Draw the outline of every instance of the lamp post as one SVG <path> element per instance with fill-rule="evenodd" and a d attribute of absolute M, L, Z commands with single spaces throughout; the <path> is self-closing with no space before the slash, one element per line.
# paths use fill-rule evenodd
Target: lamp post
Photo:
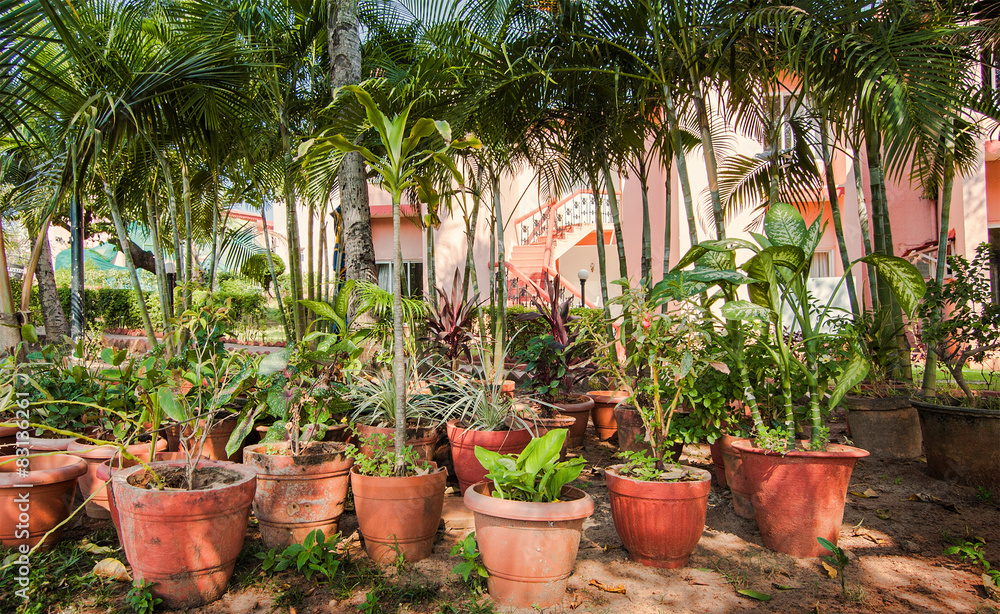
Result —
<path fill-rule="evenodd" d="M 578 277 L 580 281 L 580 289 L 581 301 L 580 306 L 583 307 L 585 306 L 585 285 L 590 273 L 587 269 L 582 269 L 578 271 Z"/>
<path fill-rule="evenodd" d="M 174 297 L 176 273 L 176 267 L 175 263 L 171 261 L 164 262 L 164 270 L 166 274 L 167 294 L 167 306 L 168 312 L 172 317 L 174 313 Z"/>

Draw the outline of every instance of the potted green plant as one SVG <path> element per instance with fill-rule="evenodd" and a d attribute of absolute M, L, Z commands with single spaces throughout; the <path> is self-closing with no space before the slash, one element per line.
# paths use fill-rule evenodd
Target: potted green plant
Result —
<path fill-rule="evenodd" d="M 557 462 L 567 433 L 566 429 L 556 429 L 534 440 L 518 455 L 502 455 L 477 446 L 475 453 L 488 472 L 485 480 L 468 489 L 464 496 L 466 506 L 474 512 L 477 542 L 489 575 L 487 582 L 491 599 L 501 606 L 546 608 L 559 604 L 565 595 L 567 582 L 575 564 L 583 522 L 594 510 L 594 501 L 586 492 L 566 485 L 579 476 L 586 461 L 580 458 Z"/>
<path fill-rule="evenodd" d="M 561 281 L 557 277 L 554 282 L 545 281 L 546 301 L 531 297 L 537 310 L 518 316 L 519 320 L 529 321 L 539 319 L 544 321 L 549 333 L 529 339 L 527 348 L 518 353 L 517 358 L 526 362 L 526 371 L 530 386 L 541 402 L 540 421 L 543 427 L 552 428 L 568 427 L 570 433 L 566 443 L 568 448 L 582 447 L 585 430 L 595 401 L 588 396 L 575 393 L 574 387 L 594 372 L 589 346 L 579 342 L 579 331 L 572 329 L 568 326 L 572 319 L 569 313 L 572 299 L 560 300 Z M 561 419 L 559 414 L 573 419 L 572 423 Z"/>
<path fill-rule="evenodd" d="M 472 328 L 478 303 L 467 296 L 460 295 L 465 284 L 460 270 L 456 268 L 450 293 L 441 288 L 437 288 L 438 304 L 431 303 L 426 314 L 427 335 L 423 339 L 453 371 L 458 371 L 460 358 L 464 358 L 471 363 L 471 348 L 477 340 Z"/>
<path fill-rule="evenodd" d="M 827 326 L 832 310 L 830 304 L 818 304 L 808 285 L 812 257 L 823 231 L 822 215 L 808 228 L 801 214 L 792 205 L 772 204 L 764 218 L 764 235 L 754 235 L 756 243 L 737 239 L 704 242 L 692 248 L 662 285 L 688 282 L 682 294 L 690 297 L 719 285 L 722 315 L 728 320 L 761 322 L 763 334 L 756 341 L 770 357 L 772 377 L 779 390 L 781 421 L 774 428 L 764 424 L 748 372 L 743 336 L 738 326 L 726 327 L 718 342 L 744 390 L 744 397 L 753 419 L 754 440 L 733 443 L 740 454 L 744 473 L 752 489 L 753 510 L 766 547 L 802 558 L 827 554 L 816 538 L 837 542 L 849 480 L 855 461 L 869 454 L 858 448 L 828 443 L 821 402 L 827 412 L 838 405 L 846 392 L 858 384 L 868 372 L 868 363 L 852 330 Z M 878 270 L 907 314 L 912 314 L 925 289 L 922 277 L 913 265 L 897 257 L 875 254 L 860 259 Z M 805 412 L 810 430 L 809 440 L 800 444 L 796 438 L 796 414 L 792 392 L 795 382 L 804 382 L 808 401 Z M 735 269 L 735 250 L 748 249 L 754 254 L 741 268 L 747 276 Z M 847 360 L 837 365 L 823 360 L 834 348 L 846 352 Z M 737 299 L 735 288 L 745 284 L 750 300 Z M 682 270 L 692 264 L 700 265 L 689 271 Z"/>
<path fill-rule="evenodd" d="M 937 393 L 936 373 L 925 371 L 923 397 L 912 401 L 918 412 L 929 474 L 933 477 L 993 489 L 1000 488 L 1000 401 L 995 392 L 973 390 L 965 375 L 968 362 L 1000 349 L 1000 306 L 992 302 L 990 282 L 990 246 L 984 243 L 978 247 L 972 262 L 961 256 L 949 257 L 952 277 L 941 287 L 933 283 L 929 284 L 928 296 L 920 309 L 924 341 L 950 373 L 958 391 Z M 943 317 L 936 314 L 935 306 L 945 306 Z"/>
<path fill-rule="evenodd" d="M 148 412 L 155 430 L 161 417 L 189 427 L 179 429 L 184 460 L 162 461 L 120 470 L 112 478 L 113 494 L 119 518 L 123 547 L 137 583 L 149 582 L 151 593 L 172 608 L 192 608 L 218 599 L 225 590 L 243 543 L 256 484 L 256 470 L 250 466 L 199 458 L 217 415 L 248 387 L 256 370 L 255 358 L 219 349 L 206 332 L 214 329 L 218 321 L 227 315 L 224 307 L 203 306 L 183 313 L 173 334 L 176 347 L 186 347 L 184 356 L 163 372 L 163 383 L 147 388 Z M 185 336 L 190 342 L 180 343 Z"/>
<path fill-rule="evenodd" d="M 694 436 L 700 435 L 693 416 L 678 416 L 679 407 L 695 398 L 704 401 L 694 387 L 703 372 L 723 368 L 718 361 L 720 351 L 714 349 L 712 332 L 700 307 L 683 303 L 661 312 L 661 303 L 652 298 L 647 287 L 632 288 L 623 279 L 621 295 L 612 301 L 621 308 L 621 330 L 631 331 L 623 361 L 613 357 L 607 366 L 627 395 L 625 401 L 639 417 L 640 430 L 644 437 L 642 449 L 623 452 L 626 462 L 607 468 L 606 477 L 615 528 L 630 556 L 644 565 L 667 568 L 684 567 L 703 533 L 712 475 L 703 470 L 677 464 L 675 456 L 677 445 Z M 683 420 L 690 423 L 684 426 L 677 423 Z"/>

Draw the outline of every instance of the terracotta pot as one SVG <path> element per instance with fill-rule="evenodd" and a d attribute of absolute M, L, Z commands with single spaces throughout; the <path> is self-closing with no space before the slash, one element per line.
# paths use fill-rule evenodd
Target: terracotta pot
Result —
<path fill-rule="evenodd" d="M 725 466 L 722 453 L 722 445 L 721 436 L 709 445 L 711 458 L 713 463 L 714 472 L 717 482 L 721 488 L 727 488 L 727 483 L 726 479 Z"/>
<path fill-rule="evenodd" d="M 751 485 L 747 481 L 742 468 L 742 460 L 739 451 L 732 446 L 735 441 L 745 441 L 746 439 L 723 434 L 718 440 L 723 461 L 727 486 L 732 494 L 734 511 L 738 516 L 752 520 L 755 519 L 751 497 L 752 491 Z"/>
<path fill-rule="evenodd" d="M 648 442 L 644 441 L 645 435 L 645 429 L 640 412 L 630 405 L 620 404 L 614 410 L 615 419 L 618 425 L 618 446 L 620 452 L 646 451 L 652 456 L 652 449 Z M 671 446 L 669 458 L 672 462 L 678 462 L 683 452 L 683 441 Z"/>
<path fill-rule="evenodd" d="M 477 445 L 502 454 L 519 454 L 533 438 L 531 432 L 527 429 L 508 431 L 483 431 L 468 429 L 460 426 L 457 420 L 449 421 L 446 426 L 455 473 L 460 485 L 460 491 L 463 495 L 471 485 L 483 480 L 487 472 L 475 456 L 474 450 Z"/>
<path fill-rule="evenodd" d="M 312 531 L 319 529 L 328 537 L 337 533 L 347 494 L 350 469 L 354 462 L 345 455 L 346 443 L 312 443 L 303 455 L 293 456 L 285 453 L 290 446 L 287 442 L 254 444 L 244 449 L 244 464 L 258 469 L 257 486 L 253 507 L 261 532 L 263 542 L 269 548 L 281 550 L 294 543 L 300 543 Z"/>
<path fill-rule="evenodd" d="M 96 473 L 96 479 L 108 483 L 117 471 L 140 464 L 132 459 L 120 458 L 117 454 L 115 457 L 97 466 Z M 122 539 L 120 527 L 120 519 L 112 488 L 106 488 L 109 513 L 120 543 L 122 543 Z M 158 451 L 151 460 L 147 451 L 137 456 L 146 462 L 159 461 L 185 460 L 185 453 L 177 451 Z"/>
<path fill-rule="evenodd" d="M 661 568 L 677 568 L 686 565 L 704 530 L 708 498 L 711 487 L 711 474 L 703 470 L 689 467 L 701 480 L 686 482 L 655 482 L 641 481 L 620 475 L 618 471 L 625 465 L 616 465 L 606 469 L 606 482 L 610 497 L 612 516 L 616 530 L 624 546 L 632 558 L 644 565 Z"/>
<path fill-rule="evenodd" d="M 867 457 L 869 452 L 858 448 L 830 443 L 824 452 L 793 450 L 784 454 L 757 448 L 747 439 L 733 442 L 733 447 L 740 452 L 743 471 L 753 490 L 752 499 L 755 515 L 764 545 L 773 550 L 801 558 L 816 557 L 830 553 L 817 542 L 817 537 L 822 537 L 836 545 L 843 519 L 844 507 L 852 470 L 857 459 Z"/>
<path fill-rule="evenodd" d="M 442 514 L 447 473 L 443 466 L 423 476 L 393 477 L 376 477 L 360 475 L 356 466 L 351 469 L 351 482 L 359 528 L 364 539 L 367 555 L 378 564 L 392 563 L 400 554 L 407 562 L 415 562 L 428 557 L 431 553 Z"/>
<path fill-rule="evenodd" d="M 81 493 L 85 499 L 89 499 L 85 506 L 85 511 L 88 517 L 98 519 L 111 519 L 107 490 L 107 480 L 98 478 L 98 470 L 99 466 L 119 454 L 119 448 L 112 445 L 94 445 L 78 439 L 70 443 L 67 449 L 69 453 L 84 459 L 89 467 L 87 473 L 79 478 L 78 483 Z M 138 443 L 126 447 L 127 452 L 132 455 L 148 461 L 150 457 L 150 443 Z M 167 445 L 167 440 L 157 437 L 156 450 L 165 452 Z"/>
<path fill-rule="evenodd" d="M 16 436 L 20 429 L 16 426 L 12 427 L 0 427 L 0 455 L 12 454 L 15 452 Z"/>
<path fill-rule="evenodd" d="M 74 438 L 57 438 L 29 437 L 28 441 L 30 450 L 34 452 L 65 452 L 70 444 L 76 439 Z"/>
<path fill-rule="evenodd" d="M 574 418 L 574 423 L 569 426 L 569 432 L 567 436 L 566 445 L 567 448 L 580 448 L 583 444 L 584 436 L 591 412 L 595 405 L 595 403 L 591 397 L 585 395 L 581 395 L 573 402 L 554 403 L 559 409 L 560 414 Z"/>
<path fill-rule="evenodd" d="M 433 458 L 434 452 L 441 435 L 439 427 L 420 427 L 408 426 L 406 430 L 406 444 L 412 446 L 421 461 L 430 462 Z M 370 437 L 374 435 L 381 435 L 389 438 L 389 444 L 386 449 L 388 453 L 395 450 L 394 438 L 395 434 L 395 428 L 376 427 L 357 423 L 352 426 L 358 438 Z M 372 448 L 363 442 L 359 447 L 362 454 L 370 457 L 372 453 Z"/>
<path fill-rule="evenodd" d="M 542 437 L 550 431 L 558 429 L 563 429 L 567 430 L 567 438 L 561 447 L 559 460 L 565 460 L 569 446 L 568 445 L 569 429 L 575 423 L 575 419 L 568 416 L 556 415 L 549 418 L 535 418 L 535 424 L 533 428 L 535 437 Z"/>
<path fill-rule="evenodd" d="M 201 455 L 204 458 L 215 460 L 226 460 L 237 463 L 242 461 L 242 452 L 245 446 L 246 442 L 231 456 L 226 455 L 225 448 L 230 438 L 237 425 L 237 415 L 231 415 L 218 418 L 207 436 Z M 178 435 L 178 426 L 167 430 L 166 435 L 168 443 L 167 451 L 180 451 L 180 439 Z M 204 424 L 203 420 L 199 425 Z"/>
<path fill-rule="evenodd" d="M 912 404 L 918 411 L 929 475 L 934 478 L 996 490 L 1000 489 L 1000 411 L 983 409 L 943 406 L 913 400 Z"/>
<path fill-rule="evenodd" d="M 16 459 L 29 457 L 14 455 L 0 456 L 0 543 L 11 548 L 23 545 L 33 547 L 40 542 L 46 533 L 69 516 L 69 505 L 72 501 L 78 478 L 87 472 L 87 464 L 82 458 L 69 455 L 59 455 L 30 457 L 27 475 L 20 475 L 16 463 Z M 48 549 L 55 545 L 63 534 L 60 527 L 45 541 L 43 548 Z"/>
<path fill-rule="evenodd" d="M 245 538 L 251 504 L 256 486 L 256 469 L 244 465 L 218 461 L 204 460 L 197 467 L 229 473 L 232 483 L 206 490 L 149 490 L 131 485 L 128 479 L 141 477 L 145 470 L 141 465 L 118 471 L 111 480 L 121 524 L 122 543 L 136 582 L 148 580 L 153 595 L 164 600 L 164 607 L 174 609 L 193 608 L 216 600 L 224 593 Z M 152 463 L 153 470 L 185 465 L 181 460 Z"/>
<path fill-rule="evenodd" d="M 622 391 L 598 390 L 586 393 L 594 402 L 591 416 L 597 436 L 602 441 L 606 441 L 617 433 L 617 425 L 614 415 L 614 407 L 627 398 L 627 394 Z"/>
<path fill-rule="evenodd" d="M 465 492 L 465 505 L 474 512 L 476 537 L 484 565 L 488 571 L 488 588 L 491 599 L 499 605 L 512 608 L 529 607 L 545 608 L 557 605 L 565 598 L 567 584 L 576 560 L 583 523 L 594 511 L 594 500 L 583 491 L 567 486 L 562 491 L 560 501 L 549 503 L 521 502 L 495 498 L 490 495 L 491 483 L 480 482 Z"/>
<path fill-rule="evenodd" d="M 328 426 L 322 442 L 331 442 L 352 443 L 356 445 L 359 443 L 356 439 L 348 424 L 339 423 L 332 426 Z M 254 426 L 254 430 L 257 434 L 259 441 L 263 441 L 271 427 L 267 425 Z M 283 442 L 288 440 L 287 431 L 282 438 Z"/>
<path fill-rule="evenodd" d="M 919 417 L 917 411 L 912 405 L 908 395 L 884 397 L 844 396 L 844 404 L 847 408 L 846 417 L 852 440 L 857 447 L 867 450 L 875 457 L 892 458 L 918 458 L 922 452 L 922 442 Z"/>

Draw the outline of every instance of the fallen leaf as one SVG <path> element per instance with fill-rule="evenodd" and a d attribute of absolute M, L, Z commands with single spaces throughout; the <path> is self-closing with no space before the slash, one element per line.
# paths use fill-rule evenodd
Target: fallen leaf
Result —
<path fill-rule="evenodd" d="M 769 601 L 772 597 L 768 594 L 748 589 L 737 590 L 737 593 L 751 598 L 760 601 Z"/>
<path fill-rule="evenodd" d="M 869 498 L 869 495 L 866 494 L 862 492 L 856 491 L 850 491 L 849 495 L 850 494 L 857 497 L 862 498 Z"/>
<path fill-rule="evenodd" d="M 771 583 L 773 587 L 779 590 L 796 590 L 800 588 L 800 587 L 789 585 L 775 583 Z"/>
<path fill-rule="evenodd" d="M 863 493 L 866 497 L 871 498 L 878 498 L 879 494 L 871 488 L 867 488 Z"/>
<path fill-rule="evenodd" d="M 131 581 L 132 579 L 124 565 L 121 561 L 113 558 L 105 558 L 98 562 L 93 569 L 92 573 L 96 576 L 118 581 Z"/>
<path fill-rule="evenodd" d="M 104 546 L 99 546 L 90 542 L 85 539 L 79 544 L 79 548 L 85 552 L 96 554 L 108 554 L 113 552 L 112 548 Z"/>
<path fill-rule="evenodd" d="M 939 505 L 947 510 L 957 514 L 960 513 L 956 505 L 950 502 L 944 501 L 936 497 L 922 493 L 911 494 L 907 500 L 934 503 Z"/>
<path fill-rule="evenodd" d="M 883 520 L 888 520 L 890 519 L 890 515 L 888 511 L 880 508 L 876 509 L 876 513 L 877 517 Z"/>
<path fill-rule="evenodd" d="M 614 586 L 609 586 L 602 583 L 595 579 L 592 579 L 589 584 L 605 592 L 626 595 L 626 589 L 624 585 Z"/>
<path fill-rule="evenodd" d="M 838 574 L 838 570 L 834 567 L 823 560 L 822 565 L 827 572 L 830 578 L 836 578 Z"/>

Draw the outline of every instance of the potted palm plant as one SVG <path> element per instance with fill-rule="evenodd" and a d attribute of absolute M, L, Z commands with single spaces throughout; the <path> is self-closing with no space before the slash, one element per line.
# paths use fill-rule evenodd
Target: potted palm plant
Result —
<path fill-rule="evenodd" d="M 846 393 L 866 377 L 869 367 L 853 329 L 828 325 L 833 309 L 830 304 L 818 304 L 808 285 L 812 257 L 824 229 L 821 215 L 808 228 L 801 214 L 790 204 L 772 204 L 764 218 L 764 235 L 754 235 L 756 243 L 737 239 L 704 242 L 692 248 L 662 285 L 687 280 L 688 297 L 718 284 L 724 301 L 720 311 L 727 320 L 760 322 L 763 335 L 755 341 L 770 355 L 772 377 L 779 390 L 781 422 L 773 427 L 764 424 L 755 391 L 751 389 L 742 337 L 735 325 L 718 337 L 744 390 L 744 397 L 753 418 L 753 440 L 736 441 L 733 445 L 740 453 L 743 471 L 749 483 L 754 512 L 765 546 L 798 557 L 821 556 L 828 551 L 816 541 L 819 536 L 836 545 L 850 476 L 856 460 L 869 454 L 863 449 L 829 443 L 822 415 L 838 405 Z M 898 257 L 875 254 L 859 259 L 878 270 L 907 314 L 913 314 L 926 285 L 914 266 Z M 805 413 L 810 433 L 808 441 L 796 440 L 796 414 L 792 390 L 797 382 L 804 382 L 808 403 Z M 747 276 L 735 269 L 735 250 L 748 248 L 754 255 L 741 267 Z M 745 284 L 750 300 L 736 299 L 735 288 Z M 823 359 L 836 351 L 843 352 L 845 359 L 835 364 Z M 692 270 L 682 270 L 692 264 L 699 264 Z"/>
<path fill-rule="evenodd" d="M 622 293 L 613 303 L 621 307 L 621 329 L 631 331 L 623 361 L 611 358 L 608 366 L 627 396 L 625 401 L 638 416 L 644 439 L 644 449 L 622 453 L 627 462 L 607 468 L 606 477 L 615 528 L 630 556 L 644 565 L 666 568 L 683 567 L 699 541 L 704 528 L 711 477 L 707 471 L 677 464 L 673 457 L 677 435 L 671 430 L 681 431 L 678 410 L 684 402 L 698 395 L 695 386 L 703 372 L 720 366 L 710 327 L 706 328 L 702 309 L 692 304 L 682 304 L 662 313 L 660 301 L 652 299 L 648 287 L 633 288 L 621 281 Z"/>
<path fill-rule="evenodd" d="M 584 520 L 593 513 L 594 503 L 589 494 L 567 485 L 578 477 L 585 463 L 581 457 L 558 463 L 559 454 L 567 434 L 566 429 L 557 429 L 533 439 L 519 455 L 503 455 L 477 446 L 475 453 L 487 471 L 486 480 L 471 487 L 464 494 L 465 505 L 474 512 L 477 541 L 488 573 L 488 589 L 492 600 L 501 606 L 546 608 L 559 604 L 565 595 L 568 579 L 574 567 Z"/>
<path fill-rule="evenodd" d="M 330 147 L 342 152 L 358 152 L 377 174 L 382 186 L 392 195 L 394 265 L 392 390 L 394 421 L 393 461 L 390 476 L 380 470 L 374 475 L 364 475 L 363 467 L 355 466 L 351 477 L 356 499 L 370 499 L 375 505 L 384 500 L 414 502 L 391 507 L 398 521 L 389 528 L 400 528 L 432 520 L 435 531 L 440 518 L 445 481 L 442 468 L 416 467 L 406 455 L 407 395 L 406 359 L 404 353 L 402 262 L 400 239 L 401 201 L 404 191 L 415 190 L 425 202 L 436 201 L 437 197 L 429 172 L 446 168 L 450 178 L 461 185 L 463 179 L 450 155 L 455 150 L 480 146 L 477 139 L 453 140 L 449 123 L 425 118 L 418 119 L 406 130 L 413 103 L 408 104 L 396 117 L 390 118 L 382 112 L 369 94 L 357 86 L 345 86 L 342 90 L 354 95 L 366 114 L 369 126 L 376 132 L 383 151 L 380 156 L 368 148 L 351 142 L 339 134 L 320 138 L 302 148 L 303 152 L 320 142 L 318 151 L 322 156 L 331 153 Z M 430 551 L 418 548 L 404 554 L 404 559 L 413 560 L 425 555 Z M 384 539 L 394 538 L 404 549 L 397 533 L 389 533 Z M 437 149 L 418 149 L 421 144 L 434 143 Z M 368 551 L 383 561 L 384 548 L 376 552 Z"/>
<path fill-rule="evenodd" d="M 257 366 L 253 359 L 243 354 L 220 351 L 205 333 L 226 317 L 226 309 L 204 306 L 197 310 L 188 310 L 181 315 L 174 339 L 177 347 L 186 347 L 184 362 L 162 374 L 162 383 L 153 387 L 154 373 L 147 371 L 149 412 L 154 429 L 159 428 L 160 416 L 190 428 L 179 428 L 184 459 L 143 464 L 116 472 L 110 481 L 118 514 L 123 547 L 137 583 L 149 582 L 152 594 L 171 608 L 192 608 L 218 599 L 225 591 L 244 540 L 256 483 L 256 468 L 224 461 L 205 460 L 200 458 L 217 415 L 250 385 Z"/>
<path fill-rule="evenodd" d="M 932 283 L 920 311 L 924 341 L 950 373 L 959 390 L 937 392 L 936 373 L 925 371 L 923 397 L 912 401 L 918 412 L 929 474 L 933 477 L 993 489 L 1000 488 L 1000 400 L 993 391 L 973 390 L 964 373 L 970 360 L 980 359 L 989 352 L 1000 349 L 1000 306 L 992 302 L 989 271 L 990 263 L 990 246 L 984 243 L 978 247 L 972 262 L 960 256 L 949 257 L 952 276 L 942 287 Z"/>

